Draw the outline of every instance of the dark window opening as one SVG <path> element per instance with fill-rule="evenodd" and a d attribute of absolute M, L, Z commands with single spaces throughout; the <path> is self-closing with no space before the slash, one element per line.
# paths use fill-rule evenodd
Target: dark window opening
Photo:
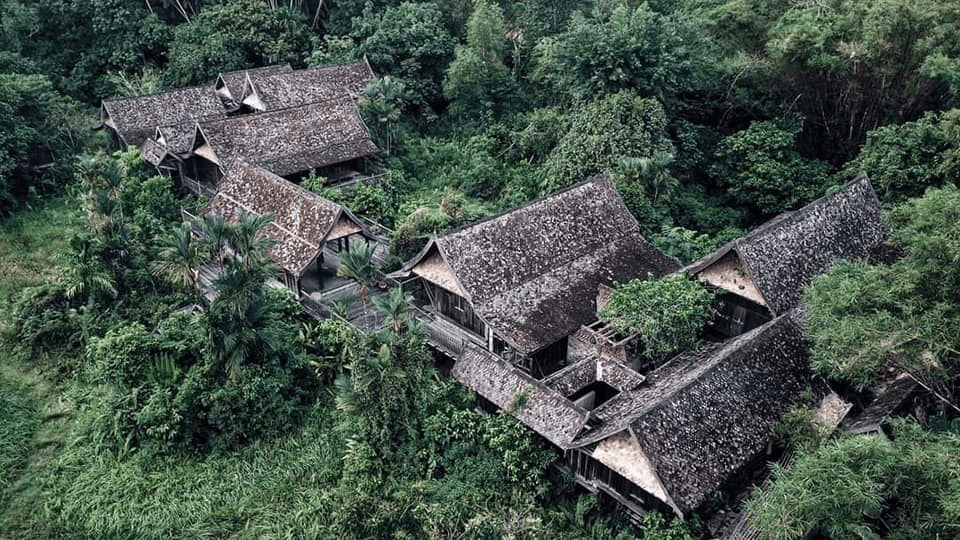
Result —
<path fill-rule="evenodd" d="M 568 343 L 567 339 L 563 339 L 533 354 L 532 357 L 533 376 L 538 379 L 544 378 L 564 367 L 566 364 L 568 353 Z"/>
<path fill-rule="evenodd" d="M 569 397 L 575 404 L 587 410 L 592 410 L 608 401 L 619 393 L 619 391 L 602 381 L 594 381 Z"/>

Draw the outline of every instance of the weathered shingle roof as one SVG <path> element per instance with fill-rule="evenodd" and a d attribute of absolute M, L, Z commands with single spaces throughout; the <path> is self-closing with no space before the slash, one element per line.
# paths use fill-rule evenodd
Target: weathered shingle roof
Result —
<path fill-rule="evenodd" d="M 509 410 L 525 424 L 557 446 L 567 448 L 583 426 L 587 415 L 585 410 L 575 405 L 563 395 L 517 369 L 497 355 L 471 344 L 459 356 L 451 371 L 453 377 L 502 409 Z"/>
<path fill-rule="evenodd" d="M 356 104 L 348 97 L 272 112 L 231 117 L 199 124 L 198 134 L 212 149 L 222 164 L 244 161 L 260 166 L 276 174 L 283 176 L 304 172 L 316 168 L 374 154 L 380 150 L 370 139 L 368 130 L 357 112 Z M 197 148 L 200 137 L 194 137 L 193 149 Z"/>
<path fill-rule="evenodd" d="M 798 312 L 794 310 L 746 334 L 702 352 L 680 356 L 645 377 L 618 363 L 600 358 L 584 359 L 539 382 L 494 354 L 472 345 L 458 357 L 451 374 L 458 380 L 501 408 L 512 411 L 521 421 L 562 449 L 579 448 L 589 452 L 610 438 L 623 435 L 628 429 L 648 462 L 635 464 L 644 477 L 653 474 L 666 492 L 655 494 L 683 514 L 696 509 L 716 490 L 766 449 L 773 423 L 810 388 L 811 374 Z M 595 381 L 603 381 L 619 393 L 588 412 L 570 401 L 570 396 Z M 617 462 L 622 475 L 634 465 Z M 527 398 L 523 407 L 514 406 Z"/>
<path fill-rule="evenodd" d="M 769 439 L 771 426 L 790 406 L 801 398 L 803 390 L 809 387 L 810 376 L 806 346 L 797 312 L 791 311 L 756 329 L 729 342 L 702 363 L 688 370 L 678 370 L 670 379 L 659 381 L 671 391 L 645 407 L 631 422 L 631 429 L 646 454 L 650 459 L 674 503 L 684 512 L 695 509 L 705 502 L 710 493 L 724 485 L 730 477 L 763 452 Z"/>
<path fill-rule="evenodd" d="M 203 211 L 203 215 L 218 214 L 229 222 L 237 223 L 240 213 L 263 215 L 271 213 L 275 216 L 264 236 L 277 240 L 278 244 L 269 250 L 269 255 L 280 267 L 298 277 L 314 259 L 335 227 L 344 220 L 352 224 L 353 229 L 370 237 L 370 234 L 358 219 L 346 209 L 261 168 L 245 164 L 239 164 L 230 168 L 221 183 L 218 192 Z"/>
<path fill-rule="evenodd" d="M 285 65 L 274 65 L 237 71 L 220 73 L 214 87 L 218 92 L 222 92 L 228 97 L 238 101 L 240 100 L 248 74 L 251 76 L 265 76 L 292 71 L 292 67 L 289 64 Z"/>
<path fill-rule="evenodd" d="M 707 268 L 732 250 L 736 251 L 745 269 L 761 293 L 768 308 L 775 314 L 782 314 L 797 305 L 803 288 L 810 284 L 813 277 L 827 271 L 836 260 L 866 258 L 886 237 L 880 202 L 868 178 L 864 174 L 835 193 L 824 197 L 796 211 L 783 214 L 761 226 L 742 238 L 728 244 L 716 252 L 690 265 L 685 269 L 695 274 Z"/>
<path fill-rule="evenodd" d="M 555 342 L 595 319 L 597 290 L 600 284 L 610 285 L 652 273 L 658 277 L 676 270 L 680 265 L 658 251 L 641 236 L 637 222 L 625 207 L 608 176 L 599 176 L 579 185 L 523 207 L 433 239 L 422 252 L 404 267 L 409 270 L 436 250 L 441 254 L 478 314 L 521 353 L 529 354 Z"/>
<path fill-rule="evenodd" d="M 147 138 L 153 138 L 158 126 L 185 126 L 191 130 L 198 121 L 226 116 L 226 110 L 212 86 L 198 86 L 173 90 L 148 96 L 116 98 L 103 101 L 102 108 L 103 120 L 107 125 L 116 130 L 124 144 L 138 146 Z"/>
<path fill-rule="evenodd" d="M 250 73 L 244 82 L 241 100 L 259 110 L 270 111 L 299 106 L 346 96 L 356 99 L 364 92 L 369 82 L 373 77 L 373 72 L 365 59 L 359 61 L 324 67 L 276 73 Z"/>

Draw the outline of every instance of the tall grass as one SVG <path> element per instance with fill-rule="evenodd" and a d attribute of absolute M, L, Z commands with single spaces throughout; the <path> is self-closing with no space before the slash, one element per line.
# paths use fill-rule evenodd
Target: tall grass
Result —
<path fill-rule="evenodd" d="M 0 222 L 0 267 L 4 270 L 0 284 L 0 307 L 15 300 L 23 289 L 57 279 L 58 255 L 63 252 L 71 234 L 83 227 L 83 216 L 75 199 L 70 196 L 64 195 L 50 201 L 43 207 L 21 211 Z"/>
<path fill-rule="evenodd" d="M 104 538 L 273 538 L 302 537 L 306 531 L 313 531 L 313 536 L 325 537 L 330 518 L 337 510 L 328 492 L 339 483 L 343 442 L 334 430 L 320 430 L 318 423 L 330 412 L 317 409 L 312 423 L 301 432 L 270 441 L 259 441 L 230 456 L 188 457 L 160 457 L 136 454 L 121 458 L 94 450 L 87 440 L 79 437 L 55 459 L 28 467 L 21 480 L 22 489 L 0 520 L 0 538 Z"/>
<path fill-rule="evenodd" d="M 32 436 L 38 425 L 38 419 L 34 403 L 23 389 L 18 387 L 0 371 L 0 494 L 4 493 L 15 478 L 16 474 L 30 451 Z"/>

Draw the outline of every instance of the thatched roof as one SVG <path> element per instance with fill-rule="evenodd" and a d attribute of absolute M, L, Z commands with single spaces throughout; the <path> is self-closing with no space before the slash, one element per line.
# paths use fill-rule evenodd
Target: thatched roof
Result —
<path fill-rule="evenodd" d="M 203 211 L 203 215 L 219 215 L 229 222 L 236 223 L 241 213 L 261 215 L 273 214 L 274 218 L 264 236 L 277 240 L 278 244 L 269 250 L 269 255 L 279 266 L 293 275 L 300 276 L 321 250 L 326 241 L 336 235 L 336 231 L 359 232 L 372 239 L 372 235 L 350 211 L 261 168 L 245 164 L 239 164 L 230 168 L 221 183 L 218 192 Z"/>
<path fill-rule="evenodd" d="M 271 111 L 304 105 L 345 96 L 358 99 L 374 76 L 366 59 L 332 66 L 275 73 L 251 73 L 246 77 L 240 99 L 243 103 L 259 111 Z"/>
<path fill-rule="evenodd" d="M 145 140 L 154 136 L 158 126 L 186 126 L 190 131 L 198 121 L 226 116 L 226 110 L 211 86 L 199 86 L 172 90 L 148 96 L 125 97 L 103 100 L 101 111 L 103 123 L 116 131 L 124 145 L 140 146 Z"/>
<path fill-rule="evenodd" d="M 587 418 L 587 411 L 575 405 L 565 396 L 517 369 L 497 355 L 471 344 L 459 356 L 451 371 L 453 377 L 502 409 L 510 411 L 520 420 L 552 443 L 562 448 L 569 448 L 572 441 L 581 430 Z"/>
<path fill-rule="evenodd" d="M 292 67 L 289 64 L 285 65 L 274 65 L 237 71 L 220 73 L 215 84 L 215 89 L 219 94 L 225 98 L 239 102 L 242 98 L 242 94 L 248 75 L 252 77 L 259 77 L 272 75 L 292 71 Z"/>
<path fill-rule="evenodd" d="M 750 332 L 730 341 L 706 360 L 692 369 L 676 371 L 670 379 L 660 381 L 671 390 L 650 404 L 631 421 L 631 429 L 656 471 L 675 505 L 683 512 L 694 510 L 706 501 L 710 494 L 721 487 L 735 474 L 764 452 L 771 434 L 771 427 L 790 406 L 799 401 L 804 390 L 810 387 L 810 376 L 806 346 L 797 311 L 792 311 Z"/>
<path fill-rule="evenodd" d="M 688 266 L 686 270 L 697 274 L 720 262 L 733 250 L 736 254 L 745 271 L 762 296 L 765 304 L 775 315 L 783 313 L 797 305 L 803 288 L 810 284 L 813 277 L 825 272 L 838 259 L 866 259 L 886 237 L 886 229 L 882 223 L 881 204 L 868 178 L 862 175 L 833 194 L 824 197 L 796 211 L 783 214 L 761 226 L 742 238 L 731 242 L 716 252 Z"/>
<path fill-rule="evenodd" d="M 432 239 L 420 254 L 405 265 L 403 272 L 410 271 L 439 252 L 477 314 L 516 350 L 524 354 L 533 353 L 555 342 L 595 319 L 597 290 L 600 284 L 612 285 L 651 273 L 658 277 L 679 269 L 678 264 L 658 251 L 643 238 L 636 221 L 627 210 L 608 176 L 597 176 L 579 185 L 523 207 Z"/>
<path fill-rule="evenodd" d="M 221 164 L 245 161 L 262 167 L 278 175 L 285 176 L 374 154 L 380 150 L 370 139 L 368 130 L 357 112 L 356 104 L 348 97 L 272 112 L 231 117 L 202 123 L 198 127 L 192 146 L 194 150 L 207 143 Z"/>

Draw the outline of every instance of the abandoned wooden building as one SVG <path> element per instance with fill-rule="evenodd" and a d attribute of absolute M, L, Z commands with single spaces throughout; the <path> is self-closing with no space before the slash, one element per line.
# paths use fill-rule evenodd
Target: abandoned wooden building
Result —
<path fill-rule="evenodd" d="M 797 306 L 803 289 L 818 275 L 827 271 L 839 259 L 868 259 L 883 245 L 887 232 L 882 220 L 881 204 L 868 178 L 864 174 L 835 192 L 811 203 L 796 211 L 784 213 L 740 238 L 727 244 L 715 252 L 687 266 L 685 270 L 725 292 L 721 297 L 717 315 L 711 323 L 711 329 L 721 337 L 735 336 Z"/>
<path fill-rule="evenodd" d="M 608 176 L 598 176 L 579 185 L 520 208 L 431 239 L 423 250 L 392 277 L 404 281 L 404 288 L 414 290 L 421 307 L 430 314 L 429 328 L 434 342 L 444 346 L 448 355 L 455 358 L 470 341 L 503 357 L 540 379 L 563 365 L 567 358 L 567 337 L 595 317 L 596 287 L 651 274 L 659 277 L 675 270 L 680 266 L 650 245 L 640 234 L 638 224 L 623 203 Z"/>
<path fill-rule="evenodd" d="M 790 405 L 801 401 L 824 408 L 840 398 L 821 385 L 813 385 L 798 306 L 801 289 L 838 259 L 868 258 L 885 240 L 879 202 L 867 178 L 862 176 L 836 192 L 794 212 L 779 217 L 683 270 L 724 291 L 715 307 L 724 320 L 705 331 L 698 352 L 683 353 L 654 366 L 637 360 L 626 349 L 629 339 L 602 331 L 602 324 L 587 323 L 566 339 L 568 365 L 544 378 L 534 377 L 476 340 L 457 355 L 450 373 L 497 408 L 507 409 L 563 452 L 567 463 L 580 485 L 613 498 L 636 518 L 645 508 L 662 507 L 683 516 L 701 506 L 713 492 L 733 484 L 763 456 L 770 440 L 770 428 Z M 446 275 L 447 286 L 460 286 L 455 274 L 429 273 L 434 284 Z M 601 286 L 594 304 L 601 308 L 610 290 Z M 830 420 L 835 425 L 850 408 L 846 405 L 839 417 Z"/>
<path fill-rule="evenodd" d="M 191 154 L 184 164 L 183 176 L 195 181 L 213 191 L 231 165 L 241 161 L 254 164 L 286 178 L 296 180 L 313 171 L 323 176 L 333 176 L 362 167 L 361 159 L 380 151 L 370 138 L 369 131 L 357 111 L 356 104 L 351 98 L 344 96 L 333 100 L 269 112 L 229 117 L 199 123 L 196 127 L 191 146 Z"/>
<path fill-rule="evenodd" d="M 105 100 L 101 107 L 103 123 L 111 135 L 113 147 L 136 146 L 147 161 L 163 173 L 181 181 L 194 192 L 212 196 L 229 163 L 238 159 L 258 164 L 282 176 L 297 179 L 312 171 L 331 177 L 352 177 L 365 171 L 363 158 L 379 151 L 370 139 L 368 130 L 359 115 L 357 102 L 373 75 L 368 63 L 364 60 L 327 67 L 295 70 L 288 66 L 271 66 L 220 74 L 214 84 L 173 90 L 153 95 Z"/>
<path fill-rule="evenodd" d="M 266 229 L 265 236 L 276 241 L 276 245 L 268 250 L 268 255 L 282 269 L 284 282 L 297 298 L 321 290 L 324 286 L 324 275 L 336 274 L 336 254 L 351 247 L 349 243 L 376 239 L 365 224 L 345 208 L 261 168 L 240 162 L 231 168 L 220 184 L 219 190 L 203 211 L 203 215 L 219 215 L 232 224 L 237 222 L 241 213 L 259 215 L 273 214 L 273 220 Z"/>
<path fill-rule="evenodd" d="M 559 448 L 578 483 L 595 492 L 601 492 L 620 503 L 635 518 L 649 508 L 661 508 L 683 516 L 701 506 L 711 495 L 765 452 L 772 424 L 809 388 L 810 371 L 805 352 L 806 346 L 796 312 L 791 312 L 726 343 L 710 345 L 704 352 L 681 354 L 655 370 L 641 375 L 623 364 L 600 356 L 586 356 L 539 382 L 488 351 L 472 345 L 459 356 L 452 370 L 453 376 L 501 408 L 511 411 L 523 422 Z"/>

